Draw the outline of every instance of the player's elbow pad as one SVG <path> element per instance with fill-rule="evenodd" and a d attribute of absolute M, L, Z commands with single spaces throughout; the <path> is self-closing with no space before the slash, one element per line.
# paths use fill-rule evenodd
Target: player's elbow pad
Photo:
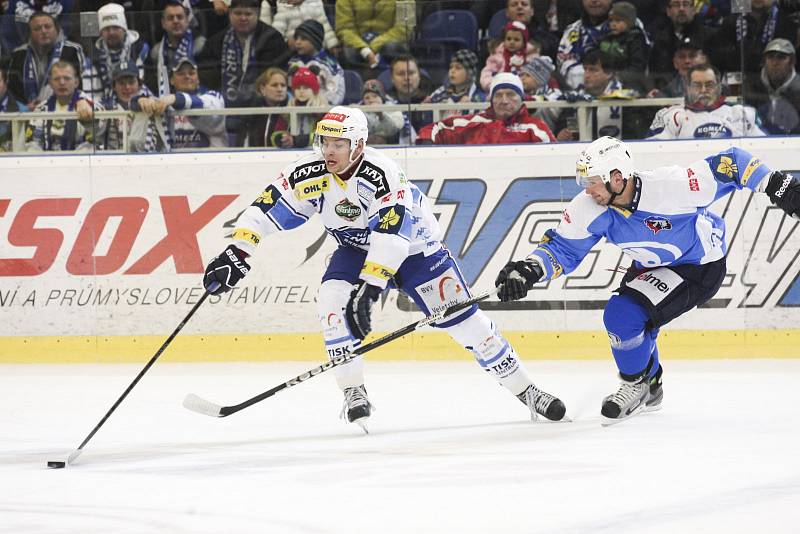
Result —
<path fill-rule="evenodd" d="M 767 185 L 765 191 L 772 203 L 794 218 L 800 219 L 800 179 L 788 173 L 780 171 L 774 171 L 769 175 Z"/>

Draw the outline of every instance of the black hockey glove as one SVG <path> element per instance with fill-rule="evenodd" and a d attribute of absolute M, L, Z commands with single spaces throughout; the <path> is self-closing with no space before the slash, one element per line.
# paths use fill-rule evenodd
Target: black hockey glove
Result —
<path fill-rule="evenodd" d="M 530 260 L 523 260 L 521 261 L 512 261 L 508 262 L 498 275 L 495 281 L 495 286 L 499 288 L 498 297 L 501 301 L 505 302 L 517 300 L 524 298 L 529 290 L 533 288 L 534 284 L 540 280 L 544 274 L 539 264 Z"/>
<path fill-rule="evenodd" d="M 769 176 L 767 185 L 765 191 L 772 203 L 783 210 L 787 214 L 796 219 L 800 219 L 800 180 L 790 174 L 780 171 L 773 171 Z"/>
<path fill-rule="evenodd" d="M 379 287 L 370 284 L 360 280 L 358 284 L 352 291 L 346 309 L 346 321 L 352 335 L 359 339 L 363 339 L 371 332 L 371 309 L 373 305 L 379 298 L 383 290 Z"/>
<path fill-rule="evenodd" d="M 218 295 L 226 292 L 230 290 L 249 272 L 250 268 L 249 264 L 244 260 L 248 255 L 233 245 L 229 245 L 226 249 L 209 263 L 206 269 L 203 282 L 207 292 L 213 295 Z"/>

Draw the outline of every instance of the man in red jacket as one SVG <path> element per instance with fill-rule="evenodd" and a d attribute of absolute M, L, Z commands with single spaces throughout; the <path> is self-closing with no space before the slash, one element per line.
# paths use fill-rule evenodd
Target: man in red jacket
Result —
<path fill-rule="evenodd" d="M 417 144 L 434 144 L 441 145 L 464 144 L 507 144 L 549 142 L 555 142 L 555 138 L 547 125 L 541 120 L 530 115 L 523 103 L 523 86 L 519 77 L 511 73 L 499 73 L 493 77 L 490 89 L 491 107 L 480 113 L 473 115 L 449 117 L 443 120 L 423 127 L 418 135 Z"/>

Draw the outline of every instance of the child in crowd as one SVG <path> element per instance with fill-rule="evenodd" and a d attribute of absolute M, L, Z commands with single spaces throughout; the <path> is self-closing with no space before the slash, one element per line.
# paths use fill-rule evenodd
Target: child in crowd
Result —
<path fill-rule="evenodd" d="M 636 7 L 631 3 L 624 1 L 612 5 L 609 15 L 609 33 L 600 40 L 599 48 L 604 54 L 607 60 L 609 68 L 617 72 L 620 80 L 625 86 L 641 91 L 644 89 L 645 77 L 645 70 L 648 64 L 650 52 L 650 46 L 644 33 L 636 24 L 637 18 Z"/>
<path fill-rule="evenodd" d="M 368 145 L 391 144 L 398 144 L 400 131 L 404 125 L 404 118 L 401 111 L 370 111 L 364 109 L 367 120 L 369 135 L 367 141 Z M 364 82 L 362 94 L 362 100 L 361 104 L 366 106 L 382 104 L 386 102 L 386 96 L 383 84 L 378 79 L 372 79 Z"/>
<path fill-rule="evenodd" d="M 476 79 L 478 63 L 478 58 L 475 53 L 467 49 L 459 49 L 451 57 L 447 81 L 424 100 L 425 103 L 446 103 L 483 102 L 486 98 L 486 93 L 476 84 Z M 477 110 L 463 110 L 461 111 L 448 111 L 443 113 L 442 118 L 460 114 L 464 115 L 477 113 Z"/>
<path fill-rule="evenodd" d="M 503 42 L 498 46 L 493 54 L 488 57 L 480 77 L 480 86 L 484 91 L 488 91 L 493 76 L 500 72 L 510 72 L 518 75 L 521 66 L 538 55 L 538 50 L 529 42 L 529 34 L 526 26 L 521 21 L 513 21 L 506 24 L 503 31 Z"/>
<path fill-rule="evenodd" d="M 305 107 L 328 106 L 329 104 L 320 90 L 320 84 L 317 76 L 318 70 L 316 64 L 309 67 L 290 68 L 291 87 L 293 95 L 289 100 L 289 107 Z M 322 117 L 324 113 L 315 113 L 311 114 L 301 114 L 298 118 L 298 130 L 291 132 L 291 135 L 282 135 L 279 146 L 283 148 L 304 148 L 310 145 L 313 138 L 317 121 Z"/>
<path fill-rule="evenodd" d="M 521 67 L 519 76 L 522 82 L 526 101 L 532 101 L 547 102 L 561 100 L 563 96 L 557 81 L 552 75 L 555 69 L 553 62 L 548 56 L 535 58 Z M 548 124 L 552 131 L 555 127 L 562 109 L 557 108 L 540 108 L 533 114 Z"/>
<path fill-rule="evenodd" d="M 295 30 L 294 34 L 293 47 L 295 54 L 290 58 L 289 63 L 290 68 L 295 65 L 309 67 L 313 65 L 317 66 L 319 80 L 328 103 L 332 105 L 337 105 L 343 102 L 345 94 L 345 85 L 344 72 L 338 61 L 323 45 L 324 33 L 322 25 L 315 20 L 304 20 Z"/>

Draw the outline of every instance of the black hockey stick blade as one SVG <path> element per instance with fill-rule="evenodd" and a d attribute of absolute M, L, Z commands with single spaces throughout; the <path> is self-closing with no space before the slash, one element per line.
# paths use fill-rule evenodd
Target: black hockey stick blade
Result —
<path fill-rule="evenodd" d="M 351 353 L 344 356 L 337 357 L 239 404 L 228 406 L 222 406 L 206 400 L 194 394 L 188 394 L 184 400 L 183 406 L 191 411 L 212 417 L 225 417 L 266 399 L 283 390 L 296 385 L 333 368 L 344 364 L 361 355 L 423 327 L 437 322 L 490 297 L 494 296 L 499 288 L 494 288 L 468 300 L 449 307 L 437 313 L 410 324 L 360 347 Z"/>

